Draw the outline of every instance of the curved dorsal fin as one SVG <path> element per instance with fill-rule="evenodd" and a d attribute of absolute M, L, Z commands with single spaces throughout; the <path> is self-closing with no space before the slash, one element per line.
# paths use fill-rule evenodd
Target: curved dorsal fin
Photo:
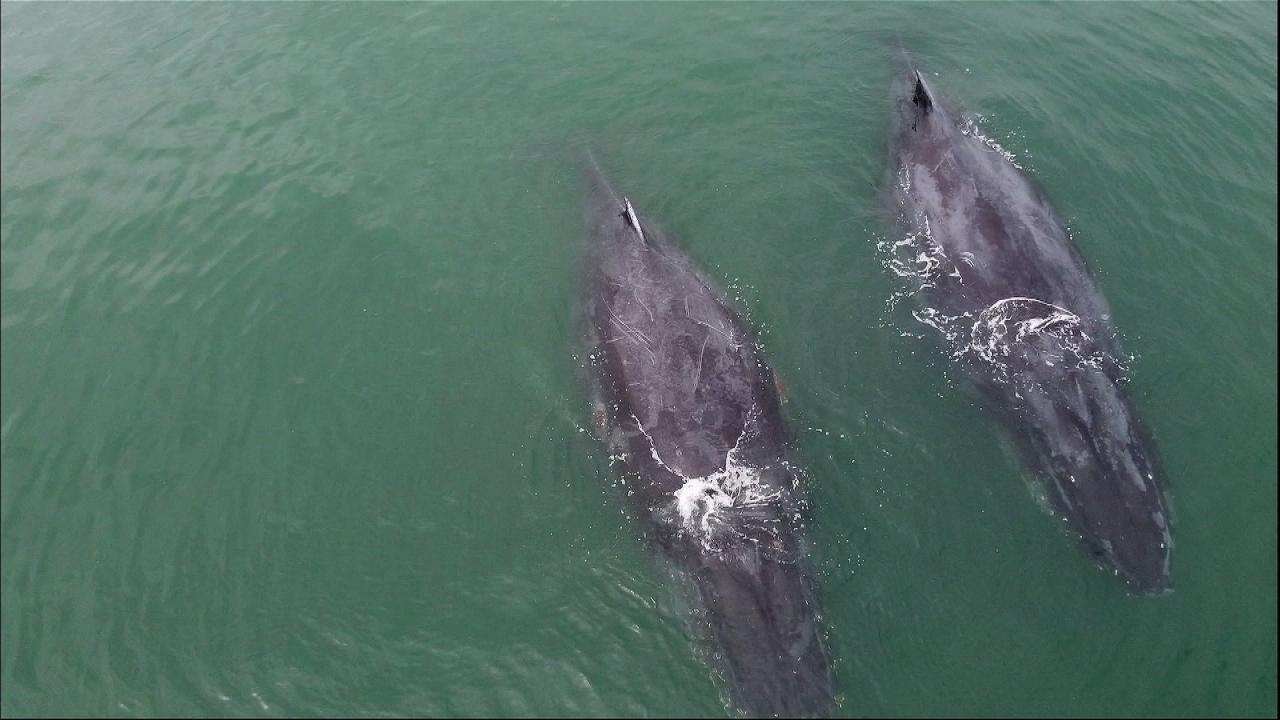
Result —
<path fill-rule="evenodd" d="M 933 109 L 933 102 L 925 86 L 922 78 L 918 70 L 914 70 L 915 79 L 914 88 L 910 99 L 915 107 L 911 128 L 913 131 L 917 130 L 921 122 L 931 114 Z"/>
<path fill-rule="evenodd" d="M 628 198 L 624 197 L 623 200 L 624 207 L 619 216 L 624 219 L 629 226 L 634 229 L 642 241 L 645 241 L 644 233 L 637 216 Z"/>
<path fill-rule="evenodd" d="M 923 81 L 918 70 L 915 73 L 915 83 L 912 101 L 919 109 L 922 115 L 928 115 L 932 110 L 933 106 L 933 102 L 924 86 Z"/>

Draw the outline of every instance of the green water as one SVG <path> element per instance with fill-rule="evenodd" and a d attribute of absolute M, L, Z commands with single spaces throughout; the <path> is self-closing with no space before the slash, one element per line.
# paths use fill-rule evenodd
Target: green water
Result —
<path fill-rule="evenodd" d="M 812 540 L 846 715 L 1275 715 L 1277 708 L 1277 25 L 1275 4 L 972 4 L 34 5 L 2 5 L 2 223 L 2 623 L 0 705 L 4 715 L 726 715 L 717 683 L 699 657 L 684 605 L 628 520 L 590 426 L 572 319 L 582 227 L 576 148 L 587 142 L 641 211 L 665 225 L 746 310 L 791 392 L 787 412 L 813 488 Z M 1136 599 L 1092 565 L 1037 506 L 993 421 L 902 304 L 874 246 L 889 232 L 882 203 L 892 46 L 897 37 L 1045 186 L 1098 275 L 1132 356 L 1134 393 L 1164 455 L 1177 511 L 1173 595 Z"/>

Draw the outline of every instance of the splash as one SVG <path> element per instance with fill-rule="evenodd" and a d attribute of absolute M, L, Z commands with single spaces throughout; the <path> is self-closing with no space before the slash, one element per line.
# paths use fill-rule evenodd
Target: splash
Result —
<path fill-rule="evenodd" d="M 1085 329 L 1084 322 L 1079 316 L 1067 309 L 1035 298 L 1016 296 L 999 300 L 978 314 L 970 332 L 970 342 L 961 352 L 971 354 L 993 367 L 1002 379 L 1008 379 L 1009 372 L 1015 363 L 1025 363 L 1031 358 L 1050 367 L 1102 369 L 1107 362 L 1124 367 L 1106 352 Z"/>
<path fill-rule="evenodd" d="M 1112 355 L 1086 331 L 1086 322 L 1071 310 L 1037 298 L 1018 296 L 1004 298 L 977 312 L 950 314 L 923 301 L 927 291 L 937 286 L 942 278 L 955 278 L 963 282 L 959 269 L 961 264 L 973 265 L 972 257 L 951 258 L 934 239 L 926 217 L 922 217 L 912 226 L 922 228 L 895 241 L 883 240 L 877 243 L 883 267 L 903 281 L 902 287 L 890 296 L 886 310 L 891 311 L 904 299 L 920 296 L 922 300 L 918 308 L 911 310 L 912 318 L 942 336 L 953 360 L 977 360 L 990 367 L 999 381 L 1009 381 L 1018 367 L 1033 363 L 1069 369 L 1116 367 L 1124 377 L 1128 368 L 1123 360 Z"/>
<path fill-rule="evenodd" d="M 914 320 L 942 336 L 953 360 L 975 360 L 989 367 L 998 381 L 1009 381 L 1019 369 L 1035 363 L 1065 369 L 1118 368 L 1120 378 L 1127 375 L 1126 364 L 1105 351 L 1105 343 L 1098 342 L 1085 330 L 1087 322 L 1070 310 L 1037 298 L 1017 296 L 1000 299 L 981 310 L 953 314 L 928 304 L 928 291 L 944 283 L 964 285 L 963 266 L 973 267 L 976 259 L 968 252 L 951 257 L 934 237 L 928 215 L 905 202 L 913 186 L 906 166 L 898 169 L 900 223 L 913 230 L 895 240 L 887 238 L 876 242 L 883 267 L 903 281 L 886 302 L 886 311 L 892 312 L 903 299 L 920 297 L 919 307 L 910 311 Z M 1013 162 L 1013 156 L 983 134 L 972 119 L 964 130 Z"/>
<path fill-rule="evenodd" d="M 758 409 L 753 407 L 735 444 L 727 453 L 723 470 L 699 477 L 679 476 L 684 479 L 683 485 L 675 491 L 672 504 L 680 532 L 700 543 L 703 549 L 709 552 L 719 551 L 740 540 L 776 534 L 780 523 L 795 500 L 783 488 L 769 482 L 763 477 L 765 469 L 748 464 L 740 458 L 740 445 L 751 436 L 753 427 L 758 421 Z"/>
<path fill-rule="evenodd" d="M 924 229 L 919 232 L 913 232 L 897 240 L 884 239 L 877 242 L 877 249 L 880 255 L 882 266 L 889 272 L 904 281 L 902 289 L 896 291 L 890 296 L 886 310 L 892 310 L 903 300 L 934 287 L 944 275 L 958 276 L 958 271 L 950 265 L 946 254 L 940 245 L 933 240 L 927 216 L 922 218 L 914 225 Z"/>
<path fill-rule="evenodd" d="M 741 465 L 730 460 L 724 470 L 704 477 L 686 478 L 683 486 L 675 492 L 675 505 L 683 532 L 700 540 L 704 548 L 713 551 L 723 546 L 726 540 L 742 537 L 741 529 L 734 526 L 738 520 L 753 509 L 768 510 L 782 499 L 782 491 L 763 482 L 760 476 L 760 469 Z"/>
<path fill-rule="evenodd" d="M 1020 170 L 1025 169 L 1017 160 L 1017 155 L 1004 147 L 997 141 L 983 132 L 979 123 L 983 120 L 982 116 L 977 115 L 966 118 L 964 124 L 961 128 L 961 133 L 966 136 L 972 137 L 980 141 L 991 150 L 1001 155 L 1011 164 Z"/>
<path fill-rule="evenodd" d="M 951 260 L 941 245 L 933 237 L 928 217 L 920 212 L 911 222 L 906 219 L 907 210 L 903 208 L 904 224 L 921 230 L 910 232 L 896 240 L 884 239 L 877 242 L 881 264 L 889 272 L 903 282 L 887 299 L 885 310 L 891 314 L 903 300 L 921 296 L 919 308 L 910 311 L 915 320 L 941 334 L 949 346 L 956 349 L 967 328 L 966 315 L 950 315 L 927 304 L 923 296 L 945 278 L 954 278 L 964 283 L 957 264 Z M 899 177 L 904 189 L 908 189 L 910 184 L 904 170 Z M 972 265 L 972 257 L 962 257 L 961 261 Z"/>

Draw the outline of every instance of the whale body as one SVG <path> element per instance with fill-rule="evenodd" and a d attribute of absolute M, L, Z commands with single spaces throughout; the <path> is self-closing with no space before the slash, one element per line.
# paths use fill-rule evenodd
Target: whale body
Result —
<path fill-rule="evenodd" d="M 587 245 L 584 284 L 584 318 L 596 424 L 612 458 L 632 513 L 657 551 L 693 591 L 695 611 L 736 711 L 758 717 L 824 716 L 834 711 L 834 681 L 801 526 L 808 506 L 802 476 L 793 462 L 773 373 L 762 358 L 754 335 L 711 282 L 666 234 L 613 189 L 592 160 L 587 169 Z"/>
<path fill-rule="evenodd" d="M 1032 474 L 1040 480 L 1050 508 L 1099 564 L 1116 572 L 1138 593 L 1159 593 L 1169 588 L 1173 542 L 1165 478 L 1150 433 L 1135 410 L 1108 305 L 1084 259 L 1042 189 L 972 122 L 965 119 L 914 67 L 903 67 L 895 84 L 894 133 L 891 153 L 890 194 L 905 237 L 891 246 L 889 266 L 912 280 L 912 289 L 925 303 L 915 317 L 939 331 L 952 357 L 999 416 Z"/>

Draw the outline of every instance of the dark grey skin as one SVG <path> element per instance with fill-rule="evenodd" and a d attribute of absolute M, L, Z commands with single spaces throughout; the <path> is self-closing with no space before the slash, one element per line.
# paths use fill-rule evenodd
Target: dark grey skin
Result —
<path fill-rule="evenodd" d="M 908 238 L 897 245 L 910 253 L 926 309 L 916 316 L 944 333 L 952 355 L 999 414 L 1033 473 L 1044 482 L 1044 493 L 1051 508 L 1099 564 L 1116 572 L 1138 593 L 1160 593 L 1170 588 L 1171 520 L 1164 476 L 1152 441 L 1132 403 L 1107 303 L 1080 253 L 1043 192 L 1003 152 L 986 140 L 915 69 L 903 68 L 895 92 L 895 140 L 892 152 L 892 195 Z"/>
<path fill-rule="evenodd" d="M 760 357 L 754 335 L 706 277 L 666 236 L 612 189 L 593 163 L 589 163 L 586 219 L 588 240 L 584 300 L 596 423 L 627 494 L 630 509 L 654 545 L 692 589 L 696 615 L 736 712 L 757 717 L 807 717 L 828 715 L 835 709 L 833 677 L 802 533 L 806 502 L 800 476 L 793 465 L 773 373 Z"/>

